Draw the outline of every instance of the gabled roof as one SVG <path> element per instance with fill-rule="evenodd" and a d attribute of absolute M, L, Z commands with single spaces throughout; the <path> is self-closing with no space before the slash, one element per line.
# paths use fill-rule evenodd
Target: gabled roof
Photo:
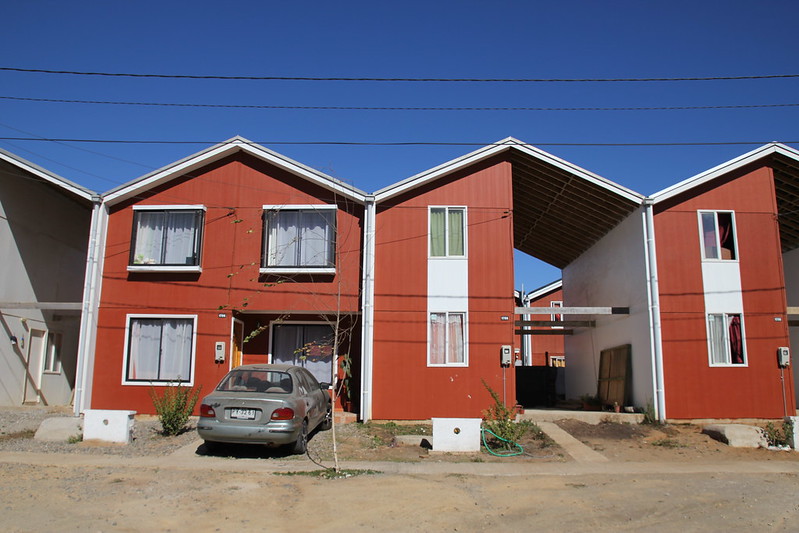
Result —
<path fill-rule="evenodd" d="M 799 247 L 799 151 L 785 145 L 775 142 L 760 147 L 656 193 L 651 196 L 655 204 L 689 193 L 693 190 L 748 166 L 768 166 L 773 168 L 776 199 L 778 208 L 780 233 L 783 253 Z"/>
<path fill-rule="evenodd" d="M 415 189 L 492 157 L 502 155 L 513 165 L 514 224 L 514 244 L 515 248 L 559 268 L 563 268 L 577 258 L 643 203 L 643 196 L 553 155 L 509 137 L 385 188 L 375 193 L 375 201 L 379 203 Z"/>
<path fill-rule="evenodd" d="M 93 198 L 98 195 L 94 192 L 32 163 L 10 152 L 0 149 L 0 159 L 31 174 L 61 191 L 69 195 L 87 203 L 91 203 Z"/>
<path fill-rule="evenodd" d="M 527 301 L 535 300 L 542 297 L 546 295 L 557 291 L 562 288 L 562 280 L 558 280 L 538 288 L 524 295 Z"/>
<path fill-rule="evenodd" d="M 322 187 L 359 203 L 363 203 L 366 193 L 335 178 L 309 167 L 242 137 L 237 136 L 194 154 L 134 180 L 103 194 L 106 204 L 113 205 L 159 185 L 228 156 L 240 152 L 246 153 L 296 175 Z"/>

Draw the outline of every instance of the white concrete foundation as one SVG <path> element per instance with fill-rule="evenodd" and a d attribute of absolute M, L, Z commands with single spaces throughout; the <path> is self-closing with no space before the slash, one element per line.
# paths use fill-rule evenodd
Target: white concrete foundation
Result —
<path fill-rule="evenodd" d="M 433 430 L 433 451 L 438 452 L 480 452 L 480 431 L 482 419 L 477 418 L 432 418 Z"/>
<path fill-rule="evenodd" d="M 784 417 L 786 421 L 790 421 L 792 424 L 792 432 L 789 436 L 791 439 L 791 446 L 795 451 L 799 451 L 799 417 L 795 416 Z"/>
<path fill-rule="evenodd" d="M 83 411 L 84 417 L 84 423 L 83 440 L 99 440 L 118 443 L 128 444 L 132 439 L 135 411 L 111 410 L 90 410 Z"/>

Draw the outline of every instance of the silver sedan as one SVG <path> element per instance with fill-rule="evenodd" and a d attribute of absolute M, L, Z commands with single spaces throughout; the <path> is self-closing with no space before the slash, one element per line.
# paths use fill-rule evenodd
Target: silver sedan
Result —
<path fill-rule="evenodd" d="M 331 425 L 332 405 L 327 383 L 320 384 L 311 373 L 301 367 L 285 365 L 255 364 L 236 367 L 224 377 L 214 391 L 202 400 L 197 430 L 210 452 L 218 443 L 234 443 L 280 445 L 291 445 L 293 452 L 299 454 L 305 453 L 308 434 L 318 427 L 326 431 Z"/>

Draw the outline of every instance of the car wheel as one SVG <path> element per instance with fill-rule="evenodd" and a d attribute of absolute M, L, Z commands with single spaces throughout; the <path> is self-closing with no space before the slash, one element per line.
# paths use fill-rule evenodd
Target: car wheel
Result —
<path fill-rule="evenodd" d="M 321 431 L 326 431 L 332 429 L 332 412 L 330 407 L 328 407 L 325 417 L 321 423 L 320 423 L 319 427 Z"/>
<path fill-rule="evenodd" d="M 297 440 L 294 444 L 292 450 L 293 454 L 305 454 L 307 447 L 308 425 L 308 421 L 304 419 L 300 433 Z"/>

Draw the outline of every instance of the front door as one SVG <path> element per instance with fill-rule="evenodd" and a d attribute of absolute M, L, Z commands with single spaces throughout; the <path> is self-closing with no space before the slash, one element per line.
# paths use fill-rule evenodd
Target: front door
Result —
<path fill-rule="evenodd" d="M 307 324 L 282 323 L 273 325 L 272 356 L 272 362 L 278 364 L 289 364 L 303 367 L 310 371 L 319 382 L 332 383 L 333 357 L 333 328 L 326 324 L 315 323 Z"/>
<path fill-rule="evenodd" d="M 232 348 L 232 358 L 231 369 L 241 365 L 242 361 L 244 332 L 244 324 L 241 320 L 233 319 L 233 330 L 231 342 Z"/>

